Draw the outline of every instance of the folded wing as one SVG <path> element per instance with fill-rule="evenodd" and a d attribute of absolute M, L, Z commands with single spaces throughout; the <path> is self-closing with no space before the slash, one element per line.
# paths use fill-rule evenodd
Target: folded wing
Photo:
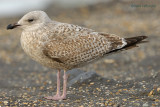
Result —
<path fill-rule="evenodd" d="M 47 57 L 52 59 L 69 67 L 75 67 L 86 64 L 107 54 L 108 53 L 113 50 L 122 48 L 127 43 L 123 40 L 124 39 L 112 34 L 99 33 L 95 32 L 84 33 L 84 36 L 82 30 L 78 36 L 78 32 L 76 35 L 77 36 L 69 35 L 68 35 L 67 39 L 65 35 L 65 39 L 63 39 L 63 36 L 58 36 L 52 40 L 51 40 L 45 44 L 43 51 L 43 52 Z M 70 36 L 72 37 L 69 37 Z"/>

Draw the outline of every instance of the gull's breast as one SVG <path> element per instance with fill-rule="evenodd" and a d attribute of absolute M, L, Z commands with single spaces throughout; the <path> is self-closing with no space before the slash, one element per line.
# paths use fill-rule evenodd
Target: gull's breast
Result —
<path fill-rule="evenodd" d="M 60 63 L 55 62 L 47 57 L 43 54 L 43 48 L 44 42 L 42 36 L 36 34 L 36 32 L 22 32 L 20 41 L 21 43 L 21 45 L 26 54 L 28 55 L 34 60 L 47 67 L 54 68 L 54 69 L 58 69 L 63 68 L 62 65 L 58 64 Z"/>
<path fill-rule="evenodd" d="M 33 32 L 22 32 L 21 38 L 20 43 L 21 41 L 21 45 L 23 49 L 28 55 L 34 59 L 37 59 L 38 55 L 39 57 L 41 53 L 40 50 L 41 47 L 39 38 L 37 37 L 39 36 L 35 36 L 37 35 Z"/>

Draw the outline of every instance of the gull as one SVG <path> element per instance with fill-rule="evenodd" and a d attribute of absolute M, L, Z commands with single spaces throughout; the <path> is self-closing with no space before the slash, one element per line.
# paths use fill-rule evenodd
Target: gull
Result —
<path fill-rule="evenodd" d="M 55 96 L 51 96 L 45 97 L 46 99 L 57 100 L 61 100 L 66 99 L 67 83 L 67 81 L 68 75 L 65 73 L 69 70 L 80 67 L 97 60 L 111 53 L 115 53 L 119 51 L 128 49 L 132 47 L 136 47 L 136 44 L 143 42 L 141 41 L 147 38 L 147 36 L 139 36 L 127 38 L 123 38 L 114 34 L 111 34 L 103 32 L 97 32 L 94 30 L 76 25 L 71 24 L 63 23 L 53 20 L 50 19 L 47 14 L 43 11 L 37 10 L 39 11 L 32 11 L 23 16 L 17 23 L 7 25 L 7 29 L 10 29 L 19 28 L 23 29 L 20 40 L 21 44 L 22 47 L 26 54 L 28 54 L 31 58 L 44 66 L 58 70 L 57 75 L 57 91 Z M 63 92 L 61 95 L 60 88 L 60 70 L 64 70 L 63 83 Z"/>

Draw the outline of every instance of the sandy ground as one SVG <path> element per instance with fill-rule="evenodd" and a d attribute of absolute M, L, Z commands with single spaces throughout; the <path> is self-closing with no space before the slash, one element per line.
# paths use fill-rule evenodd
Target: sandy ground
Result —
<path fill-rule="evenodd" d="M 99 4 L 77 8 L 66 9 L 52 4 L 46 11 L 51 18 L 58 21 L 75 24 L 82 26 L 88 27 L 100 32 L 104 32 L 113 33 L 123 37 L 129 37 L 141 35 L 147 35 L 149 43 L 140 44 L 139 47 L 129 50 L 108 56 L 94 63 L 84 67 L 79 71 L 75 70 L 75 74 L 84 74 L 84 71 L 95 71 L 96 73 L 84 81 L 73 83 L 68 89 L 68 93 L 67 100 L 61 101 L 48 101 L 42 97 L 53 94 L 55 93 L 56 85 L 55 70 L 48 69 L 31 60 L 23 51 L 20 46 L 20 42 L 19 42 L 21 30 L 9 31 L 6 30 L 6 26 L 17 21 L 21 17 L 6 19 L 1 19 L 0 26 L 0 96 L 0 106 L 70 106 L 78 106 L 82 107 L 91 106 L 156 106 L 160 105 L 160 73 L 160 35 L 160 26 L 159 22 L 160 12 L 160 7 L 158 4 L 153 8 L 149 7 L 135 8 L 131 7 L 131 2 L 118 2 L 113 1 L 113 2 Z M 71 76 L 69 81 L 75 77 Z"/>

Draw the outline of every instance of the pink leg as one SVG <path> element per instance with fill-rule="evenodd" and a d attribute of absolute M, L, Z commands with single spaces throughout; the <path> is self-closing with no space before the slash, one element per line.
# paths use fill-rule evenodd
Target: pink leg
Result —
<path fill-rule="evenodd" d="M 66 73 L 66 70 L 64 70 L 64 73 L 63 80 L 64 78 L 63 83 L 63 93 L 61 97 L 60 94 L 60 71 L 58 71 L 57 76 L 57 94 L 56 95 L 52 97 L 53 96 L 45 97 L 46 99 L 55 100 L 61 100 L 66 99 L 67 83 L 67 79 L 68 77 Z"/>
<path fill-rule="evenodd" d="M 66 99 L 67 87 L 67 81 L 68 75 L 66 74 L 66 70 L 64 70 L 63 83 L 63 93 L 61 97 L 64 99 Z"/>
<path fill-rule="evenodd" d="M 57 92 L 55 96 L 50 96 L 44 98 L 48 99 L 54 99 L 52 100 L 59 98 L 60 96 L 60 70 L 58 70 L 57 75 Z"/>
<path fill-rule="evenodd" d="M 60 96 L 60 70 L 58 70 L 57 77 L 57 91 L 56 96 Z"/>

